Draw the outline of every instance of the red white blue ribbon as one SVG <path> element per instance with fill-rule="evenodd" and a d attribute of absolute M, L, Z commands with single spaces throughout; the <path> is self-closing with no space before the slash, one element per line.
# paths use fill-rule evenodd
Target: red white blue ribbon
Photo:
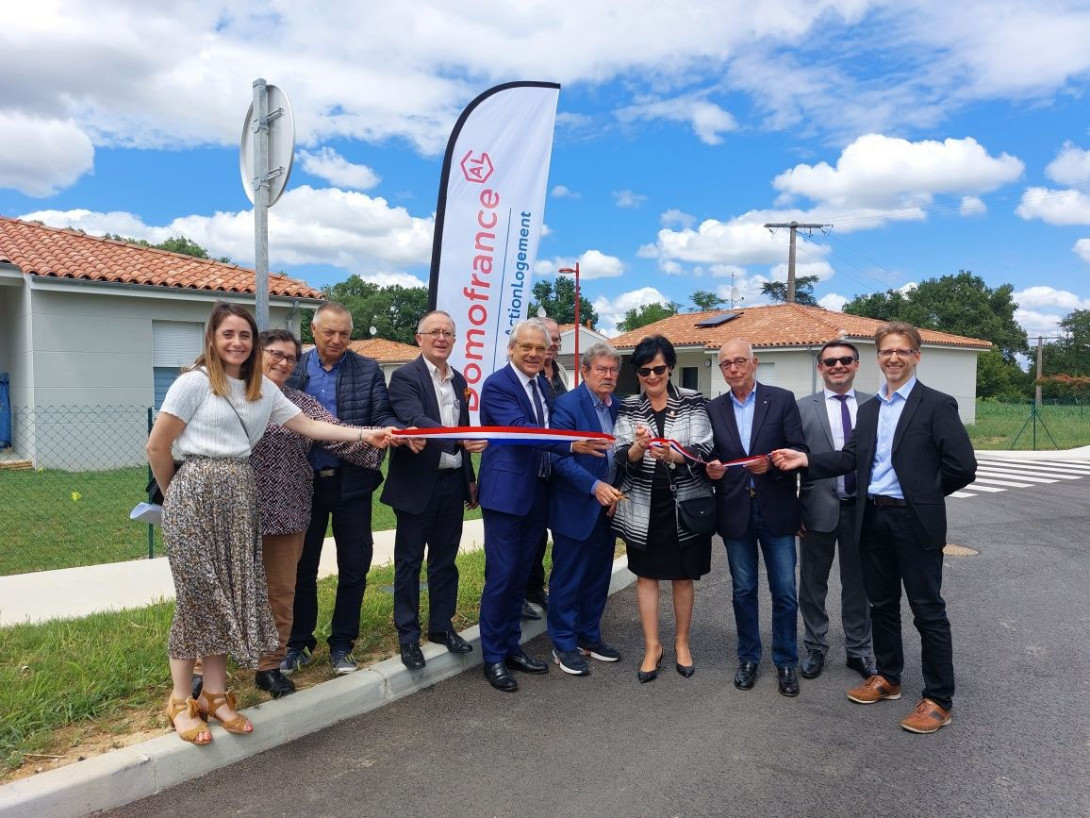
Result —
<path fill-rule="evenodd" d="M 393 434 L 400 437 L 423 439 L 452 440 L 484 440 L 494 443 L 521 444 L 533 445 L 542 443 L 573 442 L 593 440 L 615 441 L 613 436 L 600 432 L 536 428 L 531 427 L 483 426 L 461 426 L 406 429 L 394 430 Z"/>
<path fill-rule="evenodd" d="M 654 438 L 649 441 L 649 448 L 669 448 L 691 461 L 706 465 L 709 462 L 702 459 L 687 450 L 675 440 L 663 438 Z M 726 468 L 741 467 L 758 463 L 767 459 L 768 455 L 756 455 L 719 464 Z"/>

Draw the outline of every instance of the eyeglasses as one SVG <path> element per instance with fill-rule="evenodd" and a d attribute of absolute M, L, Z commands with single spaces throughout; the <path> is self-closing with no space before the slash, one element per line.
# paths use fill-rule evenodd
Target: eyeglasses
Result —
<path fill-rule="evenodd" d="M 285 361 L 292 365 L 296 364 L 298 360 L 296 356 L 286 354 L 278 350 L 265 348 L 263 351 L 267 355 L 274 361 L 278 363 Z"/>
<path fill-rule="evenodd" d="M 913 349 L 890 348 L 878 350 L 878 357 L 885 359 L 889 359 L 895 355 L 899 357 L 908 357 L 916 354 L 919 350 Z"/>
<path fill-rule="evenodd" d="M 443 329 L 436 329 L 426 332 L 420 332 L 419 334 L 423 336 L 427 336 L 435 340 L 440 338 L 447 339 L 452 339 L 456 336 L 454 332 Z"/>
<path fill-rule="evenodd" d="M 635 370 L 640 377 L 649 377 L 652 373 L 656 376 L 661 376 L 669 369 L 668 365 L 660 365 L 652 367 L 642 367 Z"/>
<path fill-rule="evenodd" d="M 719 363 L 719 367 L 724 370 L 732 368 L 742 368 L 752 359 L 741 357 L 736 359 L 726 360 Z"/>
<path fill-rule="evenodd" d="M 593 372 L 599 375 L 604 375 L 615 374 L 619 372 L 619 366 L 613 366 L 605 367 L 603 366 L 596 366 L 592 368 Z"/>
<path fill-rule="evenodd" d="M 833 367 L 838 363 L 844 366 L 847 366 L 853 363 L 857 359 L 853 356 L 843 356 L 839 357 L 830 357 L 821 359 L 822 364 L 827 367 Z"/>
<path fill-rule="evenodd" d="M 544 345 L 537 345 L 525 343 L 521 343 L 516 346 L 520 351 L 527 354 L 531 353 L 535 353 L 540 355 L 545 353 L 548 348 Z"/>

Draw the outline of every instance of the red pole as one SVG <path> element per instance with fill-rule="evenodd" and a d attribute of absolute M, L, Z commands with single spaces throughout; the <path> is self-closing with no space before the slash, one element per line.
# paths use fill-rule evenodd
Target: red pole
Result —
<path fill-rule="evenodd" d="M 579 384 L 580 360 L 579 338 L 580 322 L 580 265 L 577 261 L 574 268 L 560 268 L 559 273 L 574 273 L 575 287 L 575 294 L 574 317 L 575 325 L 574 348 L 574 384 L 577 388 Z"/>

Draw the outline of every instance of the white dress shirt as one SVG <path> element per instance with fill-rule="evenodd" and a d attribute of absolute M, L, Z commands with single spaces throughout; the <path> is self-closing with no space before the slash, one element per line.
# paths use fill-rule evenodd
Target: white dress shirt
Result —
<path fill-rule="evenodd" d="M 842 418 L 841 402 L 836 393 L 824 387 L 825 405 L 835 448 L 838 451 L 843 449 L 845 441 Z M 858 404 L 854 388 L 845 393 L 848 397 L 844 402 L 848 407 L 853 431 L 855 429 Z M 842 499 L 848 496 L 844 487 L 844 476 L 837 477 L 837 496 Z"/>
<path fill-rule="evenodd" d="M 446 375 L 441 374 L 438 368 L 424 357 L 425 363 L 429 371 L 439 407 L 441 423 L 445 426 L 452 427 L 457 426 L 460 407 L 453 385 L 453 368 L 448 365 Z M 442 452 L 438 466 L 440 470 L 448 469 L 461 468 L 462 462 L 462 454 L 460 450 L 452 454 Z"/>

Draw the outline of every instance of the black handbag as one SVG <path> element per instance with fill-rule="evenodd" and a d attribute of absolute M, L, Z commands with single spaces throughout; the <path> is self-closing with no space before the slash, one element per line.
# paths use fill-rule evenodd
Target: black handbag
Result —
<path fill-rule="evenodd" d="M 679 521 L 691 533 L 699 535 L 706 535 L 715 533 L 717 524 L 717 501 L 715 495 L 708 497 L 698 497 L 676 501 Z"/>
<path fill-rule="evenodd" d="M 162 505 L 164 501 L 164 495 L 153 475 L 146 487 L 146 492 L 149 497 L 149 502 L 156 505 Z M 174 470 L 176 474 L 183 462 L 182 460 L 174 460 Z"/>

